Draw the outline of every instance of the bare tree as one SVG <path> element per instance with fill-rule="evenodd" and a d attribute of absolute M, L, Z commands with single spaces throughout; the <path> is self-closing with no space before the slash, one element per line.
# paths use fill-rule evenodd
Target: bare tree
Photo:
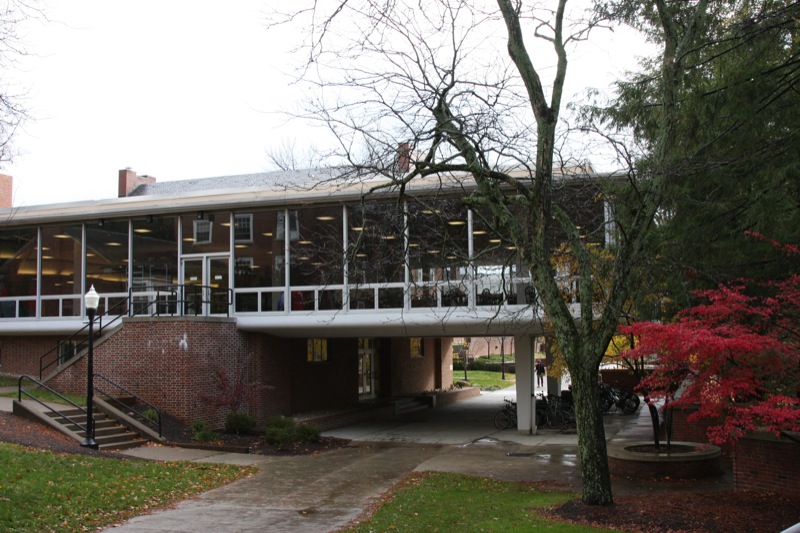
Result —
<path fill-rule="evenodd" d="M 30 1 L 22 0 L 5 0 L 0 3 L 0 72 L 5 73 L 14 68 L 16 60 L 26 53 L 19 32 L 20 23 L 28 18 L 44 16 L 34 0 Z M 14 136 L 20 126 L 28 116 L 28 112 L 23 103 L 24 95 L 18 93 L 11 87 L 7 76 L 0 75 L 0 165 L 11 160 L 14 154 L 12 142 Z"/>
<path fill-rule="evenodd" d="M 336 137 L 340 156 L 352 171 L 350 178 L 385 176 L 388 184 L 374 186 L 408 194 L 413 181 L 431 179 L 463 186 L 463 202 L 480 214 L 504 242 L 511 243 L 530 276 L 571 376 L 578 423 L 579 450 L 583 477 L 583 501 L 589 504 L 613 503 L 602 415 L 598 408 L 597 379 L 599 365 L 614 332 L 630 289 L 630 276 L 667 184 L 676 128 L 674 123 L 675 89 L 680 83 L 681 47 L 693 40 L 708 1 L 687 3 L 678 18 L 672 1 L 655 1 L 666 32 L 663 66 L 663 133 L 655 145 L 652 165 L 620 175 L 636 193 L 626 195 L 625 218 L 619 221 L 618 234 L 605 255 L 592 252 L 606 233 L 602 218 L 585 219 L 581 216 L 601 198 L 608 202 L 615 200 L 582 162 L 568 158 L 558 131 L 570 46 L 587 37 L 600 20 L 580 12 L 567 14 L 568 0 L 530 6 L 521 0 L 443 0 L 431 2 L 363 0 L 315 1 L 275 20 L 305 27 L 303 79 L 317 85 L 318 98 L 312 102 L 305 117 L 323 121 Z M 579 301 L 576 317 L 552 258 L 566 252 L 571 256 Z M 401 160 L 408 159 L 411 166 L 397 165 L 399 145 Z"/>

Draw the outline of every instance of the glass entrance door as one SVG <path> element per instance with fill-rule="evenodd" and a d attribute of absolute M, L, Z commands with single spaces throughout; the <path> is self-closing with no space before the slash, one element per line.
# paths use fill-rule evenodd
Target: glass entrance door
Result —
<path fill-rule="evenodd" d="M 225 315 L 229 313 L 230 290 L 229 256 L 204 256 L 195 258 L 184 258 L 182 262 L 184 291 L 183 298 L 183 315 Z"/>
<path fill-rule="evenodd" d="M 358 342 L 358 372 L 359 394 L 359 399 L 363 400 L 375 398 L 375 358 L 374 339 L 361 338 Z"/>

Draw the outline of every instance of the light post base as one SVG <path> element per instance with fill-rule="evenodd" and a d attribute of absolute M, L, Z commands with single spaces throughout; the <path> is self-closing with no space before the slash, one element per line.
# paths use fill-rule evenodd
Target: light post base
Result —
<path fill-rule="evenodd" d="M 93 439 L 88 437 L 79 445 L 82 447 L 98 450 L 99 446 L 97 442 Z"/>

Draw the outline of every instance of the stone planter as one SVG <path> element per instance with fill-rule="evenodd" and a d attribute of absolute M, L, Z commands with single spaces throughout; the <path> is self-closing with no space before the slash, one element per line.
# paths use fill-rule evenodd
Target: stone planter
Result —
<path fill-rule="evenodd" d="M 721 452 L 720 448 L 712 445 L 690 442 L 672 442 L 668 453 L 666 445 L 662 445 L 660 453 L 656 453 L 652 441 L 638 441 L 623 444 L 611 445 L 608 450 L 609 467 L 612 475 L 633 478 L 642 478 L 698 479 L 721 475 L 720 460 Z"/>

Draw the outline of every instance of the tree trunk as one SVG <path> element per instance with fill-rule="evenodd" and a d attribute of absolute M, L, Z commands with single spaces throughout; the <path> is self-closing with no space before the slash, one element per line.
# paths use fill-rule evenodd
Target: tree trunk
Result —
<path fill-rule="evenodd" d="M 592 354 L 584 354 L 579 357 L 569 358 L 582 364 L 577 365 L 568 365 L 572 381 L 577 423 L 579 456 L 582 472 L 582 502 L 591 505 L 609 505 L 613 503 L 610 475 L 608 464 L 606 439 L 602 414 L 599 407 L 597 376 L 598 367 L 590 362 L 596 359 Z"/>

